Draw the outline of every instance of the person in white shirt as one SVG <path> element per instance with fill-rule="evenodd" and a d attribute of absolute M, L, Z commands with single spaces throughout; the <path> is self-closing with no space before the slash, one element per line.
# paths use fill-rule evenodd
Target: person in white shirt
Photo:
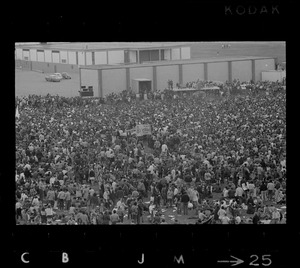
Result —
<path fill-rule="evenodd" d="M 21 193 L 21 199 L 20 199 L 23 203 L 28 197 L 25 193 Z"/>
<path fill-rule="evenodd" d="M 47 219 L 51 218 L 50 219 L 52 218 L 54 213 L 52 208 L 49 204 L 48 206 L 45 210 L 46 215 Z"/>
<path fill-rule="evenodd" d="M 112 187 L 113 191 L 115 191 L 117 184 L 114 180 L 112 183 Z"/>
<path fill-rule="evenodd" d="M 176 172 L 175 169 L 172 169 L 171 172 L 171 176 L 174 182 L 176 176 Z"/>
<path fill-rule="evenodd" d="M 225 215 L 225 216 L 221 218 L 222 225 L 223 224 L 229 224 L 230 220 L 230 218 L 229 217 Z"/>
<path fill-rule="evenodd" d="M 164 143 L 161 147 L 161 149 L 162 153 L 163 153 L 167 152 L 168 148 L 169 147 L 165 144 Z"/>
<path fill-rule="evenodd" d="M 40 202 L 39 201 L 38 197 L 36 195 L 33 199 L 32 203 L 33 207 L 39 207 Z"/>
<path fill-rule="evenodd" d="M 151 216 L 151 220 L 153 220 L 154 214 L 154 210 L 155 206 L 152 202 L 151 200 L 149 207 L 149 212 Z"/>
<path fill-rule="evenodd" d="M 228 194 L 229 190 L 225 187 L 224 186 L 223 193 L 223 197 L 226 198 L 228 197 Z"/>
<path fill-rule="evenodd" d="M 175 187 L 174 190 L 174 198 L 178 193 L 179 191 L 177 187 Z"/>
<path fill-rule="evenodd" d="M 272 219 L 276 225 L 280 220 L 280 212 L 276 209 L 274 209 L 272 213 Z"/>
<path fill-rule="evenodd" d="M 150 171 L 151 174 L 154 174 L 154 170 L 155 168 L 154 164 L 151 164 L 147 170 Z"/>
<path fill-rule="evenodd" d="M 56 177 L 52 176 L 54 177 L 51 177 L 49 181 L 50 185 L 51 186 L 52 186 L 56 179 Z"/>
<path fill-rule="evenodd" d="M 218 214 L 220 220 L 222 220 L 222 218 L 226 216 L 226 212 L 223 206 L 222 205 L 218 212 L 217 214 Z"/>

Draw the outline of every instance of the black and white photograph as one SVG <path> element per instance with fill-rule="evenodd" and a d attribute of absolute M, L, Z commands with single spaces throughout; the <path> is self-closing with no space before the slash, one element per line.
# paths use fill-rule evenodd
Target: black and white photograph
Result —
<path fill-rule="evenodd" d="M 111 7 L 100 2 L 96 5 L 81 3 L 78 11 L 59 12 L 46 15 L 45 9 L 36 9 L 33 15 L 25 8 L 22 16 L 14 13 L 4 23 L 2 55 L 8 59 L 2 61 L 2 135 L 2 154 L 0 206 L 3 210 L 4 236 L 4 258 L 12 266 L 56 267 L 60 266 L 161 267 L 292 267 L 297 261 L 297 242 L 300 237 L 297 215 L 298 205 L 297 155 L 298 133 L 297 89 L 299 85 L 297 70 L 298 48 L 296 20 L 298 11 L 293 0 L 245 0 L 158 1 L 112 3 Z M 289 78 L 286 82 L 287 62 Z M 287 184 L 287 175 L 292 178 Z"/>
<path fill-rule="evenodd" d="M 16 130 L 15 201 L 15 225 L 162 225 L 213 224 L 218 225 L 265 224 L 286 224 L 286 186 L 287 182 L 286 153 L 286 41 L 231 41 L 183 42 L 15 42 L 15 126 Z"/>

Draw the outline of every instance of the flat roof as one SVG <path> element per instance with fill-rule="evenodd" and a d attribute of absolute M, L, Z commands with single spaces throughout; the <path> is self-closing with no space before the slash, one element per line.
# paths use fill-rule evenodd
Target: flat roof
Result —
<path fill-rule="evenodd" d="M 234 57 L 216 57 L 210 58 L 196 59 L 178 60 L 160 61 L 152 62 L 148 62 L 140 64 L 128 64 L 106 65 L 95 65 L 84 66 L 82 65 L 78 67 L 81 69 L 111 69 L 132 68 L 142 67 L 163 66 L 169 65 L 186 64 L 208 63 L 222 62 L 231 61 L 241 61 L 254 60 L 271 59 L 275 59 L 272 57 L 268 57 L 248 56 L 238 56 Z"/>
<path fill-rule="evenodd" d="M 74 51 L 81 50 L 89 51 L 100 50 L 107 50 L 126 49 L 130 50 L 137 49 L 147 49 L 177 47 L 186 46 L 190 46 L 189 42 L 82 42 L 68 42 L 64 43 L 60 43 L 38 44 L 31 44 L 33 43 L 24 44 L 26 43 L 18 44 L 16 42 L 15 47 L 17 48 L 28 49 L 63 50 L 76 50 Z"/>

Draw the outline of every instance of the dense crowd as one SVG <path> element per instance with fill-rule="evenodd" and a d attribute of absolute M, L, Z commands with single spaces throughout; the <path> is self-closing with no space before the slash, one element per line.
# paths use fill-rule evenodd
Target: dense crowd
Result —
<path fill-rule="evenodd" d="M 69 98 L 57 96 L 42 96 L 32 95 L 22 98 L 16 98 L 16 106 L 20 115 L 16 120 L 16 224 L 132 224 L 149 223 L 153 224 L 182 223 L 182 218 L 194 219 L 196 224 L 211 223 L 233 224 L 252 223 L 285 223 L 287 213 L 280 207 L 285 207 L 286 191 L 286 96 L 281 83 L 259 82 L 250 84 L 251 89 L 242 94 L 226 94 L 226 97 L 205 99 L 193 95 L 176 98 L 150 98 L 142 102 L 123 93 L 104 100 L 93 98 Z M 151 124 L 152 135 L 137 137 L 133 129 L 140 124 Z M 237 86 L 240 81 L 234 81 Z M 227 83 L 227 87 L 234 85 Z"/>

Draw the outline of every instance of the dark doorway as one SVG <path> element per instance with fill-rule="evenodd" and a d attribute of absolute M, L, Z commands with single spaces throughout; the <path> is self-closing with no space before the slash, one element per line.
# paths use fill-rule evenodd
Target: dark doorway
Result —
<path fill-rule="evenodd" d="M 141 99 L 144 99 L 144 94 L 149 94 L 151 91 L 151 81 L 139 81 L 139 94 Z"/>

